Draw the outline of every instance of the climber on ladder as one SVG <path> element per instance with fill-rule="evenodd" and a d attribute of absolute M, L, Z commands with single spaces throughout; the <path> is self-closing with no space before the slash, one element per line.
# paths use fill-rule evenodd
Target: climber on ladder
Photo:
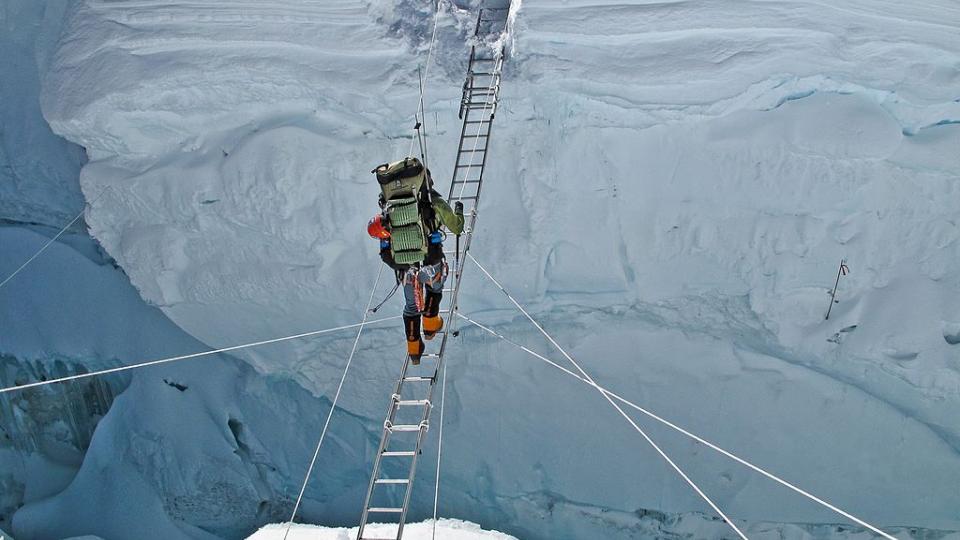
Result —
<path fill-rule="evenodd" d="M 398 288 L 402 284 L 405 302 L 403 316 L 408 354 L 413 365 L 418 365 L 425 349 L 423 338 L 430 340 L 442 329 L 444 323 L 439 313 L 443 288 L 448 272 L 442 243 L 445 237 L 442 226 L 458 237 L 462 233 L 464 225 L 463 204 L 457 201 L 453 210 L 434 188 L 430 173 L 416 157 L 409 157 L 395 162 L 382 164 L 373 170 L 381 188 L 379 203 L 381 211 L 369 221 L 367 231 L 370 236 L 380 240 L 380 258 L 396 272 Z"/>

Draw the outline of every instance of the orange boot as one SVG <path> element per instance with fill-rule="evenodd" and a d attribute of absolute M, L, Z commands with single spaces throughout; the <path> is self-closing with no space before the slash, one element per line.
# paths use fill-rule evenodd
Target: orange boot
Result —
<path fill-rule="evenodd" d="M 423 334 L 425 339 L 429 340 L 433 339 L 436 335 L 443 327 L 444 321 L 439 315 L 440 304 L 443 294 L 430 291 L 428 291 L 426 295 L 423 318 Z"/>
<path fill-rule="evenodd" d="M 425 349 L 425 345 L 421 337 L 421 319 L 420 315 L 412 316 L 403 315 L 406 336 L 407 348 L 407 352 L 413 365 L 419 365 L 421 357 Z"/>
<path fill-rule="evenodd" d="M 438 332 L 443 328 L 444 321 L 439 315 L 432 317 L 425 315 L 423 317 L 423 333 L 424 339 L 429 340 L 433 339 Z"/>

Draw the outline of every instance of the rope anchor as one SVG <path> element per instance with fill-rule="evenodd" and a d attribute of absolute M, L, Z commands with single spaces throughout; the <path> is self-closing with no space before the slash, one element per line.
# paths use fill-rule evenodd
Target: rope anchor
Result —
<path fill-rule="evenodd" d="M 834 304 L 839 303 L 839 301 L 836 297 L 839 281 L 841 276 L 846 276 L 850 271 L 844 257 L 840 263 L 834 287 L 830 293 L 831 297 L 831 301 L 824 320 L 828 320 Z"/>

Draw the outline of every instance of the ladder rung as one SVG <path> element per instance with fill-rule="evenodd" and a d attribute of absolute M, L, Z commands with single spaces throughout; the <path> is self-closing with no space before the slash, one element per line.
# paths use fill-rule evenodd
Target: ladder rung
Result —
<path fill-rule="evenodd" d="M 370 507 L 367 512 L 384 513 L 402 513 L 404 509 L 400 508 L 378 507 Z"/>
<path fill-rule="evenodd" d="M 458 165 L 454 168 L 470 168 L 483 167 L 483 164 L 471 164 L 467 165 Z"/>
<path fill-rule="evenodd" d="M 457 153 L 462 154 L 466 154 L 478 152 L 487 152 L 486 148 L 475 148 L 477 149 L 463 150 L 462 150 Z"/>
<path fill-rule="evenodd" d="M 401 406 L 412 406 L 429 405 L 431 401 L 424 399 L 420 400 L 397 400 L 397 404 Z"/>
<path fill-rule="evenodd" d="M 484 62 L 489 62 L 494 61 L 497 59 L 495 58 L 475 57 L 473 59 L 474 62 L 479 62 L 477 61 Z"/>
<path fill-rule="evenodd" d="M 455 184 L 477 184 L 481 183 L 481 180 L 458 180 L 453 182 Z"/>
<path fill-rule="evenodd" d="M 493 72 L 472 72 L 468 75 L 475 76 L 494 76 L 497 74 Z"/>
<path fill-rule="evenodd" d="M 388 429 L 391 431 L 404 432 L 415 432 L 420 430 L 426 428 L 426 424 L 395 424 L 386 429 Z"/>
<path fill-rule="evenodd" d="M 438 358 L 440 354 L 432 353 L 421 354 L 421 358 Z"/>
<path fill-rule="evenodd" d="M 463 135 L 462 138 L 488 138 L 490 134 L 479 134 L 477 135 Z"/>
<path fill-rule="evenodd" d="M 393 479 L 381 478 L 375 480 L 375 484 L 408 484 L 410 479 Z"/>
<path fill-rule="evenodd" d="M 384 457 L 412 457 L 416 455 L 416 451 L 384 451 L 381 455 Z"/>
<path fill-rule="evenodd" d="M 412 376 L 408 376 L 403 378 L 403 382 L 433 382 L 433 377 Z M 443 311 L 441 309 L 441 314 Z"/>
<path fill-rule="evenodd" d="M 492 120 L 486 119 L 484 120 L 470 120 L 463 122 L 466 124 L 475 124 L 488 123 Z"/>

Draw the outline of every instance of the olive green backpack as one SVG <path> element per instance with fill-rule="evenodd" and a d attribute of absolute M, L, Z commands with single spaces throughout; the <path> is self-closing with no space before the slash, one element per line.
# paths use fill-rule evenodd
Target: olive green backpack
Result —
<path fill-rule="evenodd" d="M 409 157 L 402 160 L 381 165 L 372 171 L 376 175 L 382 191 L 380 202 L 387 220 L 387 228 L 391 233 L 390 249 L 395 263 L 405 265 L 421 262 L 427 256 L 429 234 L 421 218 L 421 204 L 425 203 L 429 206 L 429 201 L 423 199 L 430 196 L 427 173 L 420 161 L 414 157 Z"/>

